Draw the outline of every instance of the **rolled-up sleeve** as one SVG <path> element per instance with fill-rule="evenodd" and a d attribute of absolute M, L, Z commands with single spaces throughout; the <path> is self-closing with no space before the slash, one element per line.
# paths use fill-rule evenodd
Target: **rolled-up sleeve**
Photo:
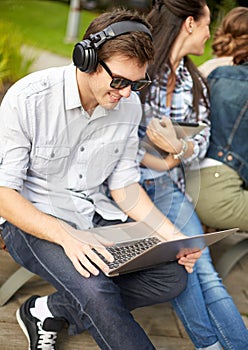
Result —
<path fill-rule="evenodd" d="M 206 126 L 201 132 L 197 134 L 193 137 L 188 139 L 188 140 L 193 142 L 194 146 L 194 150 L 193 154 L 189 157 L 187 158 L 183 158 L 182 161 L 185 165 L 190 165 L 197 160 L 200 160 L 204 158 L 206 154 L 209 145 L 210 131 L 209 108 L 202 100 L 199 105 L 199 109 L 198 120 L 205 123 L 207 125 Z M 207 93 L 205 88 L 205 93 L 206 95 Z M 207 95 L 206 96 L 206 99 L 208 99 Z"/>
<path fill-rule="evenodd" d="M 26 118 L 21 123 L 19 116 L 22 115 L 27 115 L 27 111 L 24 103 L 20 102 L 21 98 L 16 95 L 18 94 L 11 94 L 10 90 L 4 98 L 0 108 L 0 161 L 0 186 L 12 188 L 21 191 L 23 187 L 23 182 L 26 178 L 26 175 L 29 163 L 30 141 L 25 130 L 28 125 L 24 125 L 28 118 Z"/>

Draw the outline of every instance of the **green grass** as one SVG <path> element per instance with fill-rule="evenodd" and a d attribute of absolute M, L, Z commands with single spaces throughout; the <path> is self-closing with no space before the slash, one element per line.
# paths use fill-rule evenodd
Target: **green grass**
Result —
<path fill-rule="evenodd" d="M 65 56 L 70 56 L 74 45 L 73 43 L 65 43 L 66 31 L 69 11 L 70 7 L 66 3 L 53 1 L 41 0 L 0 0 L 0 21 L 2 20 L 10 22 L 14 24 L 16 28 L 23 36 L 24 43 L 30 45 L 56 53 Z M 93 18 L 97 16 L 97 14 L 89 11 L 82 11 L 79 32 L 79 40 L 81 39 L 84 32 Z"/>
<path fill-rule="evenodd" d="M 25 44 L 31 45 L 39 48 L 48 50 L 55 53 L 63 56 L 70 57 L 73 49 L 74 43 L 65 43 L 66 31 L 69 11 L 70 7 L 65 3 L 56 1 L 42 0 L 0 0 L 0 20 L 11 22 L 22 35 Z M 82 36 L 89 24 L 98 14 L 90 11 L 81 11 L 81 18 L 79 30 L 79 41 L 82 37 Z M 209 41 L 207 43 L 204 55 L 199 57 L 191 56 L 192 60 L 198 65 L 211 57 L 211 45 Z"/>

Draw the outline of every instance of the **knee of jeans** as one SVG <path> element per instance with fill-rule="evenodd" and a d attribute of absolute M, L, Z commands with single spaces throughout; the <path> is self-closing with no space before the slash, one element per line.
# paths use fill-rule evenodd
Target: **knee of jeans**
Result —
<path fill-rule="evenodd" d="M 82 298 L 85 303 L 83 309 L 85 310 L 89 309 L 94 309 L 99 310 L 99 304 L 103 307 L 110 307 L 118 297 L 119 293 L 119 288 L 113 283 L 107 277 L 105 281 L 103 277 L 103 279 L 99 276 L 91 276 L 87 281 L 87 288 L 82 288 Z"/>
<path fill-rule="evenodd" d="M 170 270 L 170 274 L 165 273 L 164 277 L 160 275 L 160 286 L 158 289 L 160 292 L 160 300 L 156 301 L 159 303 L 168 301 L 178 296 L 186 288 L 187 284 L 188 275 L 185 269 L 185 267 L 175 262 L 171 264 Z"/>
<path fill-rule="evenodd" d="M 180 265 L 178 265 L 179 269 L 178 270 L 178 285 L 177 290 L 178 294 L 177 295 L 181 294 L 185 289 L 187 285 L 188 278 L 188 274 L 184 266 Z"/>

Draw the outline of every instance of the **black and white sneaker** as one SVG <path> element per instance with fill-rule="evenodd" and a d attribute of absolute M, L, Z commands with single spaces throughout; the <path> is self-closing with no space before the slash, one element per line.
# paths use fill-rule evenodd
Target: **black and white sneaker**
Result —
<path fill-rule="evenodd" d="M 16 314 L 17 320 L 24 333 L 28 340 L 29 344 L 29 350 L 56 350 L 56 341 L 58 332 L 64 327 L 65 323 L 64 319 L 52 318 L 47 318 L 43 323 L 38 319 L 32 316 L 30 312 L 30 308 L 34 307 L 35 301 L 40 296 L 32 296 L 17 310 Z"/>

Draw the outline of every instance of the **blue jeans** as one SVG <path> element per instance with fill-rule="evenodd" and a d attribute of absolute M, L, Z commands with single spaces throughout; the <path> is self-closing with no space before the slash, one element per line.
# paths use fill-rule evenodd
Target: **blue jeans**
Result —
<path fill-rule="evenodd" d="M 201 257 L 195 265 L 193 274 L 189 274 L 187 287 L 184 292 L 171 302 L 177 314 L 181 320 L 189 336 L 197 349 L 219 349 L 212 344 L 220 343 L 225 350 L 244 350 L 248 349 L 248 332 L 242 319 L 231 297 L 227 292 L 212 264 L 209 249 L 205 249 Z M 178 188 L 166 174 L 158 178 L 150 180 L 141 179 L 141 184 L 157 207 L 187 236 L 191 236 L 203 233 L 202 227 L 193 207 L 186 197 Z"/>
<path fill-rule="evenodd" d="M 146 350 L 155 349 L 144 331 L 134 319 L 130 311 L 136 308 L 165 302 L 180 294 L 186 288 L 187 274 L 184 268 L 176 262 L 165 264 L 155 268 L 111 278 L 106 277 L 102 272 L 97 276 L 92 276 L 87 279 L 81 276 L 76 270 L 60 246 L 25 233 L 9 223 L 5 223 L 2 234 L 5 243 L 11 255 L 18 263 L 46 280 L 55 287 L 58 291 L 48 297 L 48 305 L 51 312 L 55 317 L 61 317 L 67 320 L 69 327 L 69 335 L 77 334 L 87 329 L 92 335 L 101 349 L 107 349 Z"/>

